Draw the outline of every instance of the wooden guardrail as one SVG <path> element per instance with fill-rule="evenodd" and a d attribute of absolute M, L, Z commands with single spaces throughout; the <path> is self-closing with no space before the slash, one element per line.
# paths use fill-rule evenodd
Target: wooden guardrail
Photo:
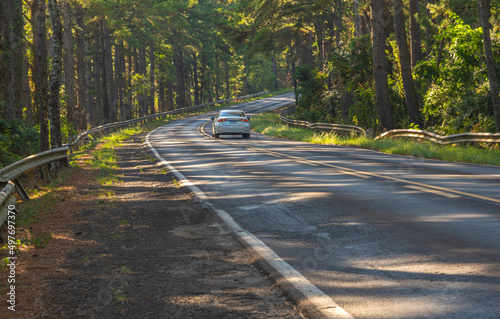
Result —
<path fill-rule="evenodd" d="M 29 196 L 19 179 L 22 175 L 27 175 L 32 184 L 38 185 L 33 170 L 42 167 L 42 176 L 45 181 L 50 181 L 50 174 L 49 165 L 54 162 L 65 159 L 75 150 L 78 150 L 86 140 L 92 137 L 96 140 L 99 136 L 104 136 L 107 130 L 114 130 L 121 127 L 139 124 L 165 117 L 169 115 L 173 115 L 207 107 L 217 104 L 225 103 L 237 100 L 242 100 L 259 96 L 270 92 L 268 91 L 263 92 L 229 99 L 215 101 L 203 104 L 151 115 L 135 119 L 106 124 L 93 128 L 81 133 L 62 147 L 35 154 L 0 169 L 0 226 L 2 226 L 7 216 L 7 212 L 9 205 L 13 205 L 16 201 L 12 193 L 15 189 L 24 201 L 29 200 Z"/>

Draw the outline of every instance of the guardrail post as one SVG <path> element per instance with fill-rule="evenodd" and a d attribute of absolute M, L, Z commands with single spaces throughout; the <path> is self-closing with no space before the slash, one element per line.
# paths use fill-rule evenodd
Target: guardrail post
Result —
<path fill-rule="evenodd" d="M 42 173 L 43 179 L 45 183 L 49 183 L 51 180 L 48 164 L 42 166 Z"/>
<path fill-rule="evenodd" d="M 12 181 L 16 187 L 16 189 L 19 194 L 23 200 L 24 201 L 28 201 L 30 200 L 29 196 L 26 191 L 22 184 L 21 183 L 18 178 L 16 178 Z"/>
<path fill-rule="evenodd" d="M 14 196 L 10 195 L 4 202 L 0 207 L 0 226 L 1 224 L 0 231 L 0 241 L 1 243 L 5 243 L 7 242 L 7 238 L 5 235 L 6 233 L 4 228 L 6 224 L 2 222 L 4 222 L 7 218 L 8 214 L 8 207 L 15 204 L 17 200 Z M 15 209 L 14 207 L 14 211 L 17 216 L 18 213 L 17 209 Z"/>
<path fill-rule="evenodd" d="M 29 171 L 31 172 L 26 172 L 26 174 L 30 183 L 32 187 L 37 189 L 38 190 L 42 189 L 41 188 L 39 185 L 35 175 L 33 171 Z"/>

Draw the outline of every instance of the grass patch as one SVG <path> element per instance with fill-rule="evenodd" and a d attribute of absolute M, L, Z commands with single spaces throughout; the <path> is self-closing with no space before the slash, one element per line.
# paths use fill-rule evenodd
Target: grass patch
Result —
<path fill-rule="evenodd" d="M 487 149 L 464 145 L 451 145 L 443 146 L 424 141 L 420 142 L 414 140 L 400 139 L 386 139 L 374 140 L 355 135 L 347 136 L 343 136 L 328 132 L 323 132 L 319 133 L 308 129 L 292 127 L 282 123 L 277 114 L 269 113 L 265 113 L 252 117 L 252 129 L 266 135 L 300 141 L 318 144 L 328 144 L 366 148 L 390 154 L 405 155 L 434 159 L 453 162 L 459 162 L 500 166 L 500 150 L 496 149 Z"/>

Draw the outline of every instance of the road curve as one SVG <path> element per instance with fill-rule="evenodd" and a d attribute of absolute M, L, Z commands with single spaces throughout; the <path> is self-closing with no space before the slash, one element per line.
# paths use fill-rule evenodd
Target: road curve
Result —
<path fill-rule="evenodd" d="M 163 126 L 149 136 L 149 141 L 159 154 L 205 193 L 211 204 L 226 211 L 245 229 L 253 234 L 355 318 L 500 318 L 500 167 L 462 164 L 383 154 L 367 150 L 335 146 L 317 145 L 274 138 L 255 133 L 248 140 L 233 136 L 216 139 L 211 138 L 210 113 Z M 251 115 L 286 104 L 293 98 L 289 94 L 238 105 Z"/>

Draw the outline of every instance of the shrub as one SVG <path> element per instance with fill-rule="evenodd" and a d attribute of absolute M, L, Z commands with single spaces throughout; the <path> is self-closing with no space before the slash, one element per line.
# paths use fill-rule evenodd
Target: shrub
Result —
<path fill-rule="evenodd" d="M 0 118 L 0 167 L 3 167 L 22 158 L 38 152 L 40 136 L 39 131 L 34 127 L 28 127 L 25 122 L 19 119 L 15 119 L 8 121 Z"/>

